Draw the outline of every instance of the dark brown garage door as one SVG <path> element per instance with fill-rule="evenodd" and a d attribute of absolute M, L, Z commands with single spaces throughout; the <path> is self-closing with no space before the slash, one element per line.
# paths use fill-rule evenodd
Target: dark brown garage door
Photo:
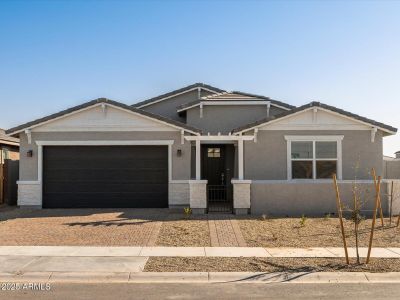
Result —
<path fill-rule="evenodd" d="M 168 207 L 168 146 L 45 146 L 43 154 L 43 208 L 124 208 L 128 207 L 137 208 L 161 208 Z"/>

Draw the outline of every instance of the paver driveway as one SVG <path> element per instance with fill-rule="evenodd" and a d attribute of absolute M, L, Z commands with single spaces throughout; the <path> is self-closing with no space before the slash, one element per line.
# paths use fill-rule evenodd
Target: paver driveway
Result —
<path fill-rule="evenodd" d="M 23 210 L 15 209 L 0 210 L 0 245 L 75 245 L 98 246 L 154 246 L 162 223 L 161 221 L 168 212 L 167 210 L 115 209 L 63 209 Z"/>
<path fill-rule="evenodd" d="M 237 222 L 231 215 L 206 215 L 185 217 L 183 213 L 171 212 L 167 209 L 53 209 L 31 210 L 12 208 L 4 209 L 0 210 L 0 246 L 118 246 L 210 246 L 214 247 L 239 246 L 247 246 Z"/>

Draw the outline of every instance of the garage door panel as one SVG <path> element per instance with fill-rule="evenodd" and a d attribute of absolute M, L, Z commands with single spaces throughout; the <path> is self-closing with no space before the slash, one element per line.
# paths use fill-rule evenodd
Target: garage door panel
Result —
<path fill-rule="evenodd" d="M 85 195 L 81 193 L 73 193 L 51 194 L 51 193 L 47 196 L 52 200 L 48 202 L 47 208 L 94 208 L 92 207 L 101 208 L 151 208 L 159 208 L 159 200 L 163 195 L 160 193 L 153 193 L 145 195 L 140 195 L 140 197 L 132 197 L 132 195 L 123 193 L 108 194 L 100 193 L 94 193 L 89 195 Z"/>
<path fill-rule="evenodd" d="M 67 193 L 72 192 L 76 193 L 80 192 L 85 193 L 94 193 L 98 192 L 105 193 L 110 193 L 119 192 L 136 194 L 141 193 L 148 193 L 153 190 L 157 192 L 168 192 L 167 186 L 163 183 L 145 183 L 127 182 L 121 183 L 99 182 L 84 182 L 76 183 L 70 186 L 62 182 L 55 182 L 48 185 L 49 186 L 46 190 L 46 194 L 53 193 Z"/>
<path fill-rule="evenodd" d="M 43 177 L 44 181 L 43 194 L 43 205 L 50 208 L 89 207 L 149 207 L 153 208 L 162 207 L 168 207 L 168 146 L 45 146 L 43 154 Z"/>
<path fill-rule="evenodd" d="M 111 181 L 122 182 L 126 181 L 147 182 L 165 182 L 165 177 L 169 176 L 167 170 L 140 169 L 135 171 L 122 169 L 118 170 L 118 169 L 104 171 L 83 169 L 85 170 L 76 170 L 68 169 L 70 170 L 56 169 L 58 170 L 53 170 L 47 173 L 49 183 L 60 181 L 70 182 L 79 181 Z M 142 177 L 144 172 L 146 173 L 146 177 Z"/>
<path fill-rule="evenodd" d="M 75 160 L 71 161 L 70 159 L 56 160 L 52 161 L 48 160 L 48 162 L 52 164 L 52 169 L 63 170 L 63 169 L 67 170 L 70 169 L 74 170 L 79 169 L 87 169 L 89 168 L 99 170 L 104 170 L 125 168 L 134 170 L 137 169 L 157 169 L 161 166 L 165 167 L 165 160 L 168 158 L 156 159 L 144 159 L 136 158 L 128 160 L 123 160 L 125 159 L 119 156 L 118 160 L 104 160 L 100 159 L 96 160 L 88 158 L 89 161 L 81 160 Z"/>

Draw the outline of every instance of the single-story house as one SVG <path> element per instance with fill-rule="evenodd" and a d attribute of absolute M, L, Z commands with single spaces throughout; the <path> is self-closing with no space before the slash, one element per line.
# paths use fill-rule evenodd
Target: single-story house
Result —
<path fill-rule="evenodd" d="M 383 175 L 383 137 L 396 134 L 397 128 L 316 101 L 298 107 L 263 96 L 236 91 L 228 92 L 200 82 L 129 106 L 112 100 L 100 98 L 7 130 L 10 136 L 19 137 L 21 150 L 18 201 L 20 207 L 58 208 L 99 207 L 121 208 L 125 207 L 162 208 L 191 207 L 193 213 L 224 212 L 282 215 L 315 215 L 336 212 L 335 194 L 332 183 L 332 174 L 336 173 L 343 198 L 351 199 L 352 183 L 355 178 L 368 190 L 373 188 L 370 171 L 374 167 L 378 175 Z M 386 194 L 389 185 L 384 183 L 382 189 L 382 204 L 387 212 Z"/>
<path fill-rule="evenodd" d="M 19 139 L 17 138 L 11 137 L 5 134 L 5 130 L 0 129 L 0 205 L 4 203 L 13 204 L 16 202 L 17 194 L 17 187 L 16 182 L 18 178 L 18 171 L 19 149 Z"/>

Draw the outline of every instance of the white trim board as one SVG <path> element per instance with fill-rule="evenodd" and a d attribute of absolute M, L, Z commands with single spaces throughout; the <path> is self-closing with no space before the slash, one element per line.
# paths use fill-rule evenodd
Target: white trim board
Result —
<path fill-rule="evenodd" d="M 136 141 L 128 140 L 106 140 L 98 141 L 96 140 L 90 141 L 45 141 L 36 141 L 36 145 L 47 146 L 102 146 L 125 145 L 170 145 L 174 144 L 174 140 L 134 140 Z"/>
<path fill-rule="evenodd" d="M 152 105 L 157 103 L 177 96 L 182 95 L 186 93 L 200 89 L 216 94 L 218 94 L 218 92 L 212 90 L 204 87 L 196 87 L 189 89 L 182 92 L 173 94 L 150 102 L 136 107 L 134 103 L 134 107 L 138 108 L 142 108 L 147 106 Z"/>
<path fill-rule="evenodd" d="M 254 100 L 234 100 L 236 101 L 228 100 L 204 100 L 189 106 L 177 110 L 178 113 L 199 106 L 222 106 L 226 105 L 233 106 L 237 105 L 242 106 L 250 105 L 251 106 L 273 106 L 286 110 L 291 110 L 287 108 L 270 102 L 267 100 L 258 100 L 260 101 Z"/>
<path fill-rule="evenodd" d="M 188 141 L 236 141 L 244 141 L 242 140 L 249 141 L 254 140 L 254 136 L 247 135 L 243 136 L 229 135 L 206 135 L 204 136 L 185 136 L 184 138 Z"/>

